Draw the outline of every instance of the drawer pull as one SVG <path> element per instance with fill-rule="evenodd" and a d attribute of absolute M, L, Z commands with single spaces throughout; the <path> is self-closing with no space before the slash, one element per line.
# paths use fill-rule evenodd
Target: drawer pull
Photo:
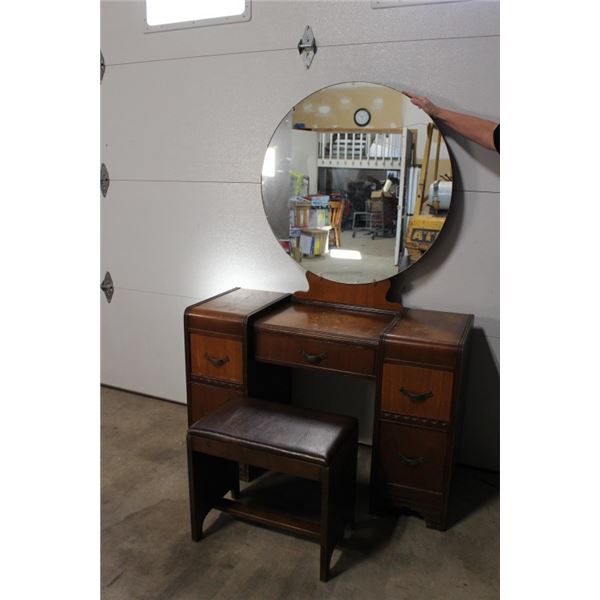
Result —
<path fill-rule="evenodd" d="M 216 367 L 220 367 L 227 363 L 230 360 L 228 356 L 222 357 L 224 358 L 219 358 L 211 356 L 206 352 L 205 352 L 204 356 L 212 365 Z"/>
<path fill-rule="evenodd" d="M 321 362 L 326 358 L 327 358 L 327 353 L 322 353 L 317 355 L 308 353 L 301 349 L 299 352 L 305 360 L 313 364 L 317 364 Z"/>
<path fill-rule="evenodd" d="M 420 465 L 426 461 L 426 457 L 417 457 L 412 459 L 402 454 L 399 454 L 399 456 L 402 460 L 404 462 L 409 466 L 412 467 L 416 467 Z"/>
<path fill-rule="evenodd" d="M 418 393 L 412 392 L 401 386 L 400 391 L 401 393 L 415 403 L 419 403 L 423 402 L 428 399 L 433 397 L 433 392 Z"/>

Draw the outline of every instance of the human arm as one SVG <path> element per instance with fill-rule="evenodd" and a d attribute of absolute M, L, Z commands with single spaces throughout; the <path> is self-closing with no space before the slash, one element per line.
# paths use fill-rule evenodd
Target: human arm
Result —
<path fill-rule="evenodd" d="M 468 139 L 473 141 L 488 149 L 493 150 L 497 149 L 494 143 L 494 131 L 497 127 L 497 123 L 469 115 L 445 109 L 438 106 L 425 97 L 418 96 L 406 91 L 402 92 L 409 98 L 414 105 L 420 108 L 425 112 L 433 119 L 442 123 Z"/>

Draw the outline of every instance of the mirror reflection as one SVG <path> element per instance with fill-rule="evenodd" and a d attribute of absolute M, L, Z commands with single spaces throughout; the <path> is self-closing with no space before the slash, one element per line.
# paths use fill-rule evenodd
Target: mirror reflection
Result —
<path fill-rule="evenodd" d="M 443 226 L 451 204 L 452 188 L 452 171 L 447 147 L 433 121 L 400 92 L 389 87 L 370 83 L 355 82 L 335 85 L 318 91 L 295 105 L 277 127 L 264 157 L 262 180 L 263 203 L 270 226 L 283 248 L 307 270 L 331 280 L 348 283 L 362 283 L 383 280 L 404 270 L 422 257 L 435 241 Z"/>

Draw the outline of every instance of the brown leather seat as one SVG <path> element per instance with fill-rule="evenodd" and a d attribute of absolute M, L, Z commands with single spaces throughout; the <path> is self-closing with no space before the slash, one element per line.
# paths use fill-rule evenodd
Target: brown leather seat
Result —
<path fill-rule="evenodd" d="M 205 416 L 190 427 L 189 434 L 225 442 L 235 442 L 238 446 L 265 451 L 279 455 L 298 458 L 307 461 L 326 465 L 335 454 L 337 449 L 351 436 L 356 437 L 358 425 L 356 419 L 347 416 L 325 413 L 245 397 L 241 397 L 230 401 L 218 409 Z"/>

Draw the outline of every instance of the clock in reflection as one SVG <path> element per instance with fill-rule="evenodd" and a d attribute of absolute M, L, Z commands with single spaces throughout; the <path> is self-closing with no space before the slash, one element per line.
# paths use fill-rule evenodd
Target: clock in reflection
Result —
<path fill-rule="evenodd" d="M 354 123 L 360 127 L 364 127 L 370 123 L 371 117 L 370 113 L 367 109 L 363 108 L 359 108 L 354 114 Z"/>

